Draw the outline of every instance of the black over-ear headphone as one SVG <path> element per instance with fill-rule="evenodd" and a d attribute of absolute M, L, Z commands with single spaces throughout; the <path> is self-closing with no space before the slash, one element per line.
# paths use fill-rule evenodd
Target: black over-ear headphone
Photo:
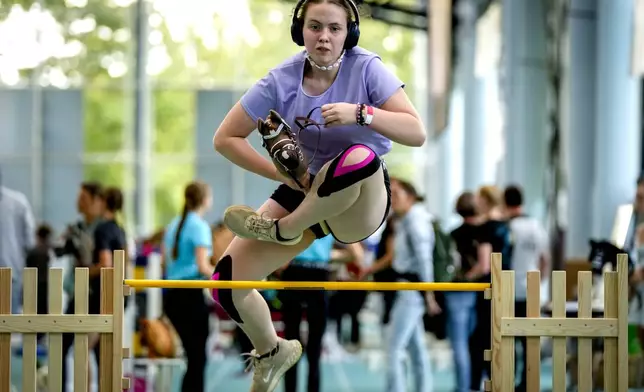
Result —
<path fill-rule="evenodd" d="M 345 0 L 349 5 L 354 15 L 355 20 L 348 23 L 348 30 L 346 39 L 344 45 L 345 50 L 351 49 L 357 45 L 359 40 L 360 34 L 359 26 L 360 22 L 360 18 L 358 8 L 352 0 Z M 294 10 L 291 28 L 291 35 L 293 42 L 300 46 L 304 46 L 303 29 L 303 20 L 298 15 L 300 10 L 307 0 L 299 0 Z"/>

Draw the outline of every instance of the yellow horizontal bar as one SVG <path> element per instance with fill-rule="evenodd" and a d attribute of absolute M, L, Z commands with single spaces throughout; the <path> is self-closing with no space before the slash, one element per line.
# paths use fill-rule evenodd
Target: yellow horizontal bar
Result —
<path fill-rule="evenodd" d="M 483 291 L 491 286 L 489 283 L 418 283 L 396 282 L 299 282 L 277 281 L 227 281 L 205 280 L 159 280 L 137 279 L 126 279 L 123 284 L 135 288 L 171 288 L 212 289 L 216 288 L 223 289 L 254 289 L 269 290 L 302 289 L 329 290 L 334 291 L 338 290 L 391 291 L 405 290 L 416 291 Z"/>

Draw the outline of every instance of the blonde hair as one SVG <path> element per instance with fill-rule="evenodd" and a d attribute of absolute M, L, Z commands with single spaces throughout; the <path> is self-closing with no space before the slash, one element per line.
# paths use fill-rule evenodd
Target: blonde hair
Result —
<path fill-rule="evenodd" d="M 490 185 L 486 186 L 479 187 L 478 194 L 481 199 L 482 199 L 492 208 L 501 206 L 503 203 L 503 197 L 502 193 L 498 187 Z"/>

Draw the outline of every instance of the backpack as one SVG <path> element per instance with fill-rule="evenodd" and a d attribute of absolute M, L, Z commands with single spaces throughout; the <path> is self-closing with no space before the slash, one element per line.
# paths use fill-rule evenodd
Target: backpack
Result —
<path fill-rule="evenodd" d="M 453 239 L 451 235 L 442 230 L 439 220 L 433 220 L 431 223 L 434 231 L 435 241 L 433 252 L 433 258 L 434 280 L 438 283 L 455 281 L 454 280 L 460 264 L 460 257 Z"/>
<path fill-rule="evenodd" d="M 454 282 L 460 263 L 460 257 L 453 240 L 450 234 L 443 231 L 438 220 L 432 220 L 431 224 L 434 232 L 434 246 L 432 252 L 432 258 L 434 278 L 435 283 Z M 410 249 L 414 249 L 411 243 L 411 238 L 407 237 Z M 419 281 L 418 278 L 406 277 L 411 281 Z"/>

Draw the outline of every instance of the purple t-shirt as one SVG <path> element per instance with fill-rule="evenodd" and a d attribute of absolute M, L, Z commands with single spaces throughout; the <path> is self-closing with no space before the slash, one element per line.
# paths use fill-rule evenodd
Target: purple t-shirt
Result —
<path fill-rule="evenodd" d="M 306 59 L 304 52 L 300 52 L 273 69 L 246 92 L 241 99 L 241 105 L 252 119 L 266 118 L 270 109 L 277 111 L 291 127 L 292 131 L 298 134 L 299 128 L 295 123 L 295 117 L 306 117 L 311 110 L 326 104 L 344 102 L 357 104 L 362 103 L 377 107 L 385 103 L 399 88 L 404 87 L 404 83 L 388 70 L 377 55 L 359 47 L 347 51 L 340 66 L 337 77 L 329 89 L 319 96 L 306 95 L 302 87 L 303 72 Z M 351 144 L 364 144 L 373 149 L 381 157 L 391 150 L 391 141 L 368 127 L 363 127 L 355 124 L 346 126 L 320 127 L 320 136 L 316 127 L 310 126 L 299 133 L 299 141 L 304 153 L 310 162 L 309 171 L 315 175 L 324 164 L 332 159 Z M 311 115 L 311 119 L 322 124 L 321 112 L 318 108 Z"/>

